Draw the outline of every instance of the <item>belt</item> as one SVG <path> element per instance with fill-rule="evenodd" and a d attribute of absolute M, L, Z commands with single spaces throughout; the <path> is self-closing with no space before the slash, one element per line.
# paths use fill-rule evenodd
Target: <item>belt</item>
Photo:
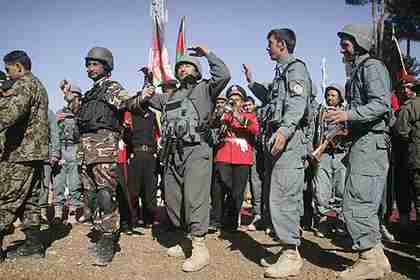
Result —
<path fill-rule="evenodd" d="M 156 148 L 155 147 L 143 144 L 144 145 L 138 145 L 133 147 L 133 151 L 136 153 L 141 152 L 152 153 L 152 154 L 156 152 Z"/>

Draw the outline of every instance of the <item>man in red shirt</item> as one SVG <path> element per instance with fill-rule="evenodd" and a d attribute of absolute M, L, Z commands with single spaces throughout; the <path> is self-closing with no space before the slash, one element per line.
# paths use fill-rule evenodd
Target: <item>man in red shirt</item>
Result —
<path fill-rule="evenodd" d="M 219 205 L 223 206 L 219 209 L 215 209 L 215 218 L 218 222 L 222 222 L 223 213 L 227 211 L 227 220 L 223 222 L 223 228 L 228 231 L 236 231 L 238 226 L 238 219 L 243 200 L 244 192 L 248 178 L 250 169 L 253 163 L 253 148 L 255 140 L 255 136 L 259 133 L 259 125 L 255 113 L 243 111 L 243 103 L 247 95 L 245 90 L 236 84 L 227 89 L 228 103 L 232 110 L 223 114 L 221 118 L 221 127 L 220 131 L 223 141 L 216 146 L 215 163 L 215 183 L 217 188 L 220 188 L 219 195 L 212 198 L 218 201 Z"/>

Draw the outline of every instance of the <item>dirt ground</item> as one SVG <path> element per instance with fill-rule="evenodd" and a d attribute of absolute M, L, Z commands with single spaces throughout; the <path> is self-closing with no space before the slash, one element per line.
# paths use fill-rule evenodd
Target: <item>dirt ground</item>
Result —
<path fill-rule="evenodd" d="M 165 252 L 175 234 L 171 232 L 161 232 L 153 235 L 151 230 L 141 228 L 132 236 L 122 235 L 120 244 L 121 250 L 116 255 L 111 265 L 103 268 L 91 266 L 93 260 L 87 253 L 88 240 L 86 235 L 89 231 L 89 227 L 81 225 L 72 226 L 62 226 L 48 229 L 43 231 L 45 242 L 49 245 L 45 259 L 25 258 L 13 261 L 9 260 L 0 265 L 0 279 L 41 279 L 45 280 L 54 279 L 93 279 L 97 280 L 106 279 L 166 280 L 181 279 L 195 279 L 199 280 L 212 279 L 263 279 L 264 268 L 259 265 L 260 258 L 264 256 L 272 256 L 281 248 L 262 232 L 241 232 L 222 236 L 208 235 L 208 244 L 211 255 L 211 262 L 209 266 L 198 272 L 188 274 L 181 271 L 182 260 L 168 257 Z M 304 261 L 303 271 L 300 277 L 292 279 L 336 279 L 335 272 L 342 270 L 356 258 L 355 254 L 350 251 L 346 240 L 319 239 L 311 232 L 304 232 L 300 251 Z M 392 263 L 393 272 L 384 278 L 388 280 L 411 279 L 420 279 L 420 246 L 411 245 L 407 243 L 393 242 L 385 244 L 386 253 Z M 17 240 L 23 240 L 23 234 L 17 230 L 14 234 L 6 238 L 5 245 L 9 247 L 15 245 Z"/>

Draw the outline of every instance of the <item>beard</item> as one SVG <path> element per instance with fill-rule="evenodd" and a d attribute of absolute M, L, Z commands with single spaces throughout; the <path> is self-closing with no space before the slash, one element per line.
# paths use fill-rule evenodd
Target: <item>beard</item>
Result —
<path fill-rule="evenodd" d="M 183 78 L 181 82 L 183 83 L 190 84 L 195 84 L 197 82 L 197 78 L 194 75 L 190 74 L 188 75 L 187 75 Z"/>
<path fill-rule="evenodd" d="M 91 80 L 96 81 L 104 77 L 106 75 L 103 73 L 101 74 L 93 71 L 89 71 L 88 74 L 88 76 Z"/>

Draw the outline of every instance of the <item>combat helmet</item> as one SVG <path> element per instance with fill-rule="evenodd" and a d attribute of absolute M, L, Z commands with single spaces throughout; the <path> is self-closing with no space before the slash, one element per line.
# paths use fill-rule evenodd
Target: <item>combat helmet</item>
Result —
<path fill-rule="evenodd" d="M 87 65 L 88 60 L 95 60 L 99 61 L 104 64 L 108 71 L 112 71 L 114 68 L 114 61 L 112 53 L 109 49 L 102 47 L 94 47 L 89 50 L 89 51 L 85 59 Z"/>
<path fill-rule="evenodd" d="M 372 47 L 372 30 L 368 25 L 362 24 L 348 24 L 343 27 L 342 31 L 337 33 L 338 37 L 342 38 L 344 35 L 351 36 L 355 41 L 359 47 L 360 47 L 367 52 L 369 52 Z"/>
<path fill-rule="evenodd" d="M 175 66 L 175 75 L 178 80 L 179 78 L 177 75 L 178 69 L 181 64 L 189 64 L 194 66 L 198 74 L 197 80 L 200 80 L 202 77 L 202 70 L 200 62 L 194 57 L 186 54 L 186 55 L 181 56 L 181 57 Z"/>

